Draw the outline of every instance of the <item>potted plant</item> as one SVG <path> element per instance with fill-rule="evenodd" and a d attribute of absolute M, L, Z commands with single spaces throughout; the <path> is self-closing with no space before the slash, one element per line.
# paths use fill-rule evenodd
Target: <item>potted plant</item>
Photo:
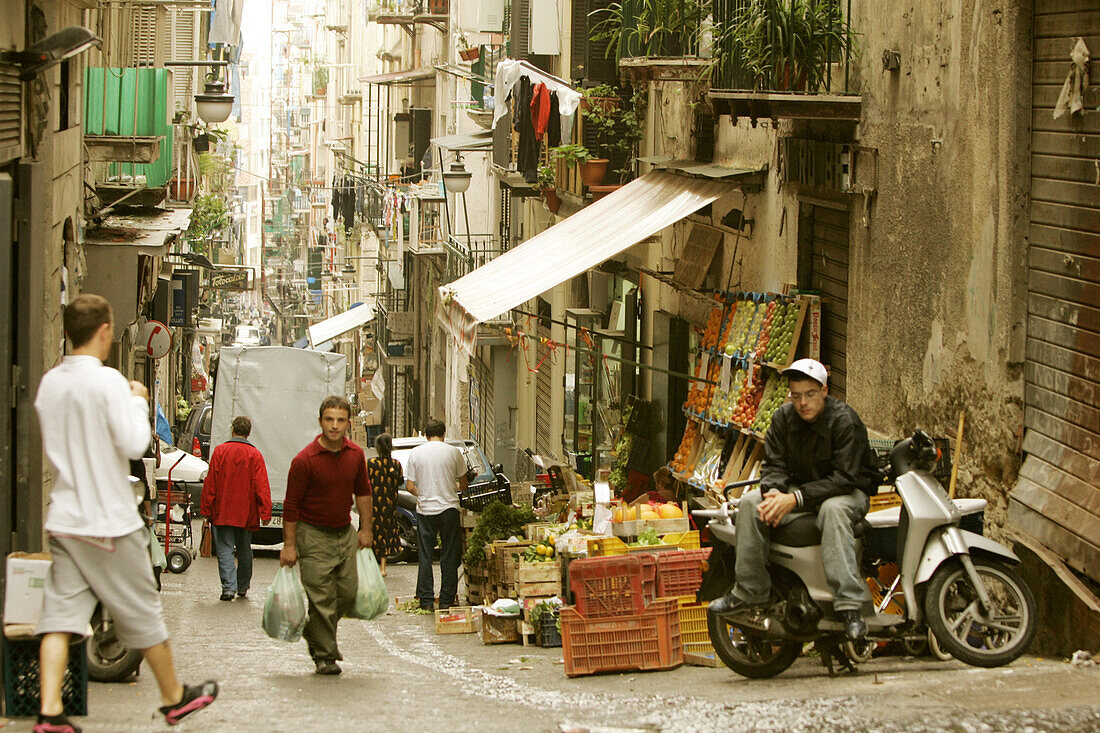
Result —
<path fill-rule="evenodd" d="M 555 166 L 548 164 L 539 167 L 537 171 L 537 184 L 546 203 L 547 207 L 551 213 L 556 213 L 560 208 L 562 202 L 556 191 L 556 171 Z"/>
<path fill-rule="evenodd" d="M 457 35 L 456 41 L 458 48 L 458 52 L 461 59 L 467 61 L 474 61 L 478 59 L 480 55 L 480 47 L 470 43 L 465 34 L 460 31 Z"/>
<path fill-rule="evenodd" d="M 714 66 L 719 67 L 729 61 L 729 56 L 739 50 L 741 63 L 755 78 L 755 88 L 762 90 L 817 92 L 827 83 L 834 55 L 852 48 L 854 34 L 839 5 L 827 0 L 758 0 L 748 5 L 736 21 L 722 26 L 717 35 Z"/>
<path fill-rule="evenodd" d="M 623 135 L 622 122 L 624 115 L 623 102 L 619 89 L 607 84 L 600 84 L 583 91 L 583 104 L 581 112 L 584 118 L 586 127 L 594 132 L 598 156 L 588 163 L 590 170 L 587 178 L 582 170 L 582 180 L 590 187 L 602 184 L 612 153 L 623 148 Z"/>
<path fill-rule="evenodd" d="M 710 5 L 702 0 L 643 0 L 624 6 L 624 2 L 613 2 L 609 6 L 592 11 L 589 16 L 597 20 L 591 31 L 593 40 L 608 40 L 607 55 L 615 54 L 616 59 L 635 57 L 679 57 L 697 53 L 702 21 L 709 11 Z"/>
<path fill-rule="evenodd" d="M 593 185 L 601 182 L 606 171 L 608 159 L 595 159 L 584 145 L 572 143 L 551 148 L 549 152 L 552 160 L 563 160 L 568 168 L 579 166 L 581 178 L 585 185 Z"/>
<path fill-rule="evenodd" d="M 319 59 L 313 59 L 312 80 L 313 96 L 323 96 L 327 94 L 327 85 L 329 81 L 329 71 L 324 61 Z"/>

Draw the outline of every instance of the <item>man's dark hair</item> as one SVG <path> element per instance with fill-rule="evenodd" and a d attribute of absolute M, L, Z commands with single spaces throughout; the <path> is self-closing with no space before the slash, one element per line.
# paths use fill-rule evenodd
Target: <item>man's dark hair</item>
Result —
<path fill-rule="evenodd" d="M 351 406 L 347 399 L 341 396 L 335 395 L 326 398 L 321 404 L 319 411 L 319 418 L 323 418 L 324 412 L 328 409 L 340 409 L 345 411 L 350 419 L 351 415 Z"/>
<path fill-rule="evenodd" d="M 65 308 L 63 314 L 63 327 L 72 344 L 73 348 L 78 348 L 88 343 L 103 324 L 112 322 L 112 310 L 108 301 L 102 296 L 88 293 L 77 296 Z"/>
<path fill-rule="evenodd" d="M 245 438 L 249 437 L 252 427 L 251 420 L 246 416 L 238 416 L 233 419 L 231 424 L 232 434 L 235 436 Z"/>
<path fill-rule="evenodd" d="M 424 433 L 427 438 L 431 438 L 436 437 L 441 438 L 445 437 L 446 429 L 445 423 L 443 421 L 436 419 L 429 419 L 424 428 Z"/>
<path fill-rule="evenodd" d="M 387 433 L 382 433 L 376 437 L 375 442 L 376 451 L 379 457 L 386 458 L 390 458 L 392 455 L 392 437 Z"/>

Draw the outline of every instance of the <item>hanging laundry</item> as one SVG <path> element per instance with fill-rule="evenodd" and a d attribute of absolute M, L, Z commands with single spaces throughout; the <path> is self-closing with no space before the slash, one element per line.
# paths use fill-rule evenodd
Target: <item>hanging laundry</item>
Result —
<path fill-rule="evenodd" d="M 531 119 L 536 141 L 542 141 L 547 129 L 550 116 L 550 95 L 547 86 L 542 83 L 537 83 L 532 90 L 532 100 L 530 106 Z"/>
<path fill-rule="evenodd" d="M 561 135 L 562 126 L 557 92 L 553 92 L 550 96 L 550 103 L 548 125 L 546 130 L 548 147 L 556 147 L 562 144 Z"/>

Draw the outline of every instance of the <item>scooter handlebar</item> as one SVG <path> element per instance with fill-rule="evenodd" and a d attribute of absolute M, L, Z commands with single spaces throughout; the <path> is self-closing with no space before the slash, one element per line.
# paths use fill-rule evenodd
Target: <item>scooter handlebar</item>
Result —
<path fill-rule="evenodd" d="M 723 495 L 726 500 L 730 501 L 729 493 L 732 489 L 744 487 L 760 483 L 760 477 L 748 479 L 729 483 L 723 488 Z"/>

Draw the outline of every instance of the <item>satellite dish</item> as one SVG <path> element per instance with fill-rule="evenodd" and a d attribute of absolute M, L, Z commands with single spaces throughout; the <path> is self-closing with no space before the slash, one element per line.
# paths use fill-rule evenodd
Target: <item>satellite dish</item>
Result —
<path fill-rule="evenodd" d="M 153 320 L 148 320 L 142 330 L 142 342 L 144 351 L 147 356 L 154 359 L 159 359 L 168 355 L 172 348 L 173 338 L 170 329 L 163 323 Z"/>

